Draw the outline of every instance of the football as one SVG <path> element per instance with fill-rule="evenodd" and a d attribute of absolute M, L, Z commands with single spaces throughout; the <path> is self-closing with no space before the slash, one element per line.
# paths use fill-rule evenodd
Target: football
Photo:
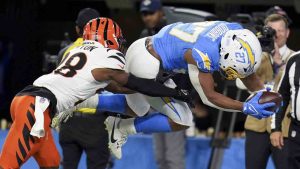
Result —
<path fill-rule="evenodd" d="M 282 97 L 279 93 L 268 91 L 264 91 L 259 100 L 260 105 L 261 104 L 266 103 L 273 102 L 277 105 L 274 107 L 267 110 L 272 111 L 274 112 L 278 107 L 279 109 L 280 105 L 281 107 Z"/>
<path fill-rule="evenodd" d="M 268 109 L 267 110 L 275 112 L 275 110 L 281 106 L 282 96 L 278 93 L 270 91 L 263 91 L 263 93 L 260 98 L 259 100 L 259 104 L 267 103 L 272 102 L 273 102 L 277 105 L 276 106 Z M 256 95 L 256 93 L 255 93 L 251 95 L 247 98 L 246 102 L 247 101 L 249 100 Z"/>

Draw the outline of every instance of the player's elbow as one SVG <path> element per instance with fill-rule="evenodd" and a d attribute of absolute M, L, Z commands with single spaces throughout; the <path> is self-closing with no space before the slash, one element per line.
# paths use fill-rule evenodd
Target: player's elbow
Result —
<path fill-rule="evenodd" d="M 206 105 L 211 106 L 212 103 L 215 103 L 216 99 L 217 101 L 217 96 L 213 93 L 215 92 L 210 92 L 212 93 L 206 93 L 206 95 L 205 93 L 206 99 L 203 100 L 203 103 Z"/>
<path fill-rule="evenodd" d="M 208 93 L 205 94 L 208 101 L 210 102 L 214 102 L 214 101 L 216 98 L 214 93 L 212 92 Z"/>

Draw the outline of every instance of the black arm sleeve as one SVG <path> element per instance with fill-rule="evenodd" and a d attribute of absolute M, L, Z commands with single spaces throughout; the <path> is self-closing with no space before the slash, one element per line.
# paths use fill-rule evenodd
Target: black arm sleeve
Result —
<path fill-rule="evenodd" d="M 157 82 L 153 79 L 147 79 L 139 78 L 131 74 L 130 74 L 128 78 L 128 82 L 123 86 L 133 90 L 138 91 L 138 92 L 154 97 L 174 97 L 174 98 L 178 97 L 178 93 L 176 89 L 174 89 L 164 86 L 164 85 Z"/>
<path fill-rule="evenodd" d="M 289 71 L 292 64 L 291 59 L 287 64 L 283 75 L 280 81 L 280 83 L 278 87 L 278 91 L 282 96 L 283 100 L 283 104 L 280 109 L 278 113 L 275 114 L 275 127 L 271 128 L 272 132 L 275 131 L 281 131 L 281 127 L 282 121 L 284 118 L 286 110 L 289 104 L 291 92 L 290 94 L 289 72 Z"/>

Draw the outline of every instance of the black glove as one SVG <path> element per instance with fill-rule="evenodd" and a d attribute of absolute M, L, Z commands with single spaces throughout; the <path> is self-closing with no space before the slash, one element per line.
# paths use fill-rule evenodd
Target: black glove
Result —
<path fill-rule="evenodd" d="M 162 84 L 166 82 L 167 80 L 172 78 L 174 75 L 174 73 L 173 72 L 169 72 L 163 71 L 165 72 L 161 72 L 157 75 L 156 80 L 158 82 Z"/>
<path fill-rule="evenodd" d="M 190 103 L 192 102 L 192 98 L 188 90 L 181 89 L 177 88 L 174 89 L 177 91 L 177 96 L 174 97 L 175 99 L 180 100 L 185 102 Z"/>

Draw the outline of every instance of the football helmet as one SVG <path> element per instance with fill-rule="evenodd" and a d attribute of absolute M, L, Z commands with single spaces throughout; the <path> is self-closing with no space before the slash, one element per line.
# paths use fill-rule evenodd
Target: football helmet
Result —
<path fill-rule="evenodd" d="M 239 30 L 230 30 L 226 32 L 222 38 L 221 42 L 220 53 L 219 68 L 220 72 L 226 79 L 230 80 L 234 80 L 237 78 L 243 78 L 248 76 L 256 71 L 259 66 L 261 62 L 261 57 L 262 51 L 260 43 L 255 35 L 250 31 L 246 29 L 241 29 Z"/>
<path fill-rule="evenodd" d="M 122 51 L 124 47 L 126 41 L 123 37 L 121 28 L 119 26 L 116 22 L 109 18 L 101 17 L 90 20 L 86 25 L 85 24 L 83 35 L 83 39 L 86 40 L 93 40 L 98 42 L 102 44 L 104 47 L 118 50 Z"/>

